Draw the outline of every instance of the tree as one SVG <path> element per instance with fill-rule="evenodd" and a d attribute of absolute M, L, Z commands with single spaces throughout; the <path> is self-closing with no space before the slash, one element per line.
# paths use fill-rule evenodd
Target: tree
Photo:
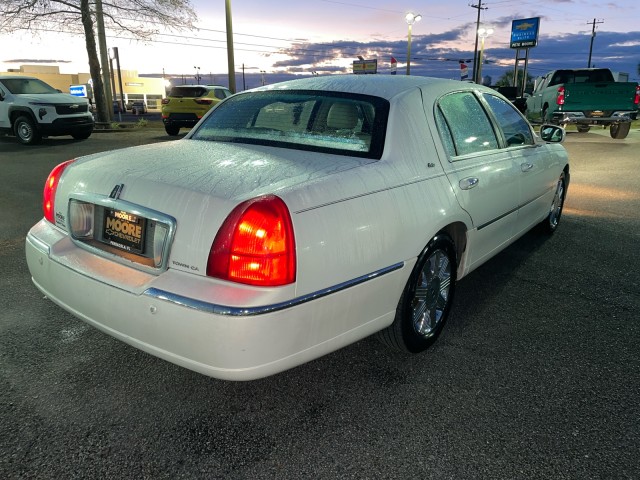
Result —
<path fill-rule="evenodd" d="M 514 70 L 510 69 L 500 77 L 496 83 L 497 86 L 513 86 Z M 534 78 L 529 74 L 527 72 L 527 78 L 525 88 L 525 90 L 532 89 L 533 87 Z M 524 74 L 524 69 L 518 69 L 518 83 L 520 86 L 522 81 L 522 77 Z"/>
<path fill-rule="evenodd" d="M 83 33 L 85 40 L 90 73 L 93 83 L 94 96 L 98 112 L 98 121 L 107 122 L 110 117 L 109 113 L 112 107 L 107 104 L 96 42 L 96 0 L 1 0 L 0 5 L 0 33 L 8 33 L 25 30 L 37 33 L 40 30 L 51 30 L 72 33 Z M 103 0 L 102 7 L 105 29 L 120 37 L 127 36 L 134 39 L 148 40 L 159 32 L 159 25 L 164 29 L 173 30 L 192 28 L 196 17 L 189 0 Z"/>

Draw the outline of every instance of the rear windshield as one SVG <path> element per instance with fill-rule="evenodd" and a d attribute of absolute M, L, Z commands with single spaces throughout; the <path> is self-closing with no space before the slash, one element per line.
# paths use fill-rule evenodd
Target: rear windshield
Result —
<path fill-rule="evenodd" d="M 549 85 L 551 86 L 559 84 L 570 83 L 589 83 L 612 82 L 614 81 L 611 71 L 607 69 L 602 69 L 598 70 L 560 70 L 555 73 Z"/>
<path fill-rule="evenodd" d="M 201 97 L 207 93 L 207 89 L 199 86 L 181 86 L 179 87 L 173 87 L 170 92 L 168 96 L 175 97 Z"/>
<path fill-rule="evenodd" d="M 192 135 L 191 139 L 249 144 L 255 144 L 379 159 L 382 153 L 389 109 L 389 103 L 382 98 L 364 95 L 311 91 L 262 91 L 236 95 L 219 104 Z"/>
<path fill-rule="evenodd" d="M 26 78 L 15 78 L 13 79 L 4 79 L 0 81 L 12 94 L 56 94 L 60 92 L 44 82 L 38 79 Z"/>

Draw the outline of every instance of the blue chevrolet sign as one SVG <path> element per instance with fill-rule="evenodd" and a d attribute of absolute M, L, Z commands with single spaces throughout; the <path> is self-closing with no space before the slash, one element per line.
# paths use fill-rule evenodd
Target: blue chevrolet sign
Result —
<path fill-rule="evenodd" d="M 512 26 L 510 48 L 519 49 L 535 47 L 537 45 L 540 17 L 539 17 L 525 19 L 515 20 L 512 21 Z"/>

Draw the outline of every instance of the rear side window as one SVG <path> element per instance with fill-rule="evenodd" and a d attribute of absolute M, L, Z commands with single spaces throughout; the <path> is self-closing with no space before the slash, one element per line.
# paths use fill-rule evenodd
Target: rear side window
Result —
<path fill-rule="evenodd" d="M 219 99 L 223 99 L 229 97 L 227 96 L 231 96 L 231 92 L 229 90 L 216 88 L 215 90 L 214 88 L 214 96 Z"/>
<path fill-rule="evenodd" d="M 450 152 L 454 151 L 456 156 L 460 156 L 487 151 L 499 148 L 498 140 L 485 110 L 472 92 L 457 92 L 443 96 L 438 103 L 439 112 L 436 117 L 443 142 Z"/>
<path fill-rule="evenodd" d="M 501 98 L 494 95 L 487 94 L 483 94 L 483 98 L 486 100 L 503 132 L 507 146 L 530 145 L 534 145 L 534 138 L 528 123 L 520 114 L 511 103 L 507 102 Z"/>
<path fill-rule="evenodd" d="M 218 105 L 193 134 L 191 139 L 263 145 L 379 159 L 382 153 L 390 103 L 382 98 L 366 95 L 311 91 L 261 91 L 235 95 Z"/>

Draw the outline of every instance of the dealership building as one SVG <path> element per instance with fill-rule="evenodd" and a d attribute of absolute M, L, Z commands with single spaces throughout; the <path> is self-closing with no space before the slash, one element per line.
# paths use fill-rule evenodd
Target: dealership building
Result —
<path fill-rule="evenodd" d="M 132 101 L 141 100 L 145 101 L 150 110 L 159 110 L 161 106 L 161 101 L 166 95 L 166 83 L 163 78 L 139 77 L 137 71 L 131 70 L 120 70 L 120 79 L 115 71 L 115 86 L 114 99 L 120 99 L 121 85 L 125 103 Z M 6 72 L 0 72 L 0 75 L 24 75 L 38 78 L 64 93 L 70 93 L 73 88 L 74 92 L 82 90 L 91 101 L 93 101 L 92 81 L 89 73 L 66 74 L 60 73 L 59 66 L 29 65 L 22 65 L 18 68 L 10 69 Z"/>

